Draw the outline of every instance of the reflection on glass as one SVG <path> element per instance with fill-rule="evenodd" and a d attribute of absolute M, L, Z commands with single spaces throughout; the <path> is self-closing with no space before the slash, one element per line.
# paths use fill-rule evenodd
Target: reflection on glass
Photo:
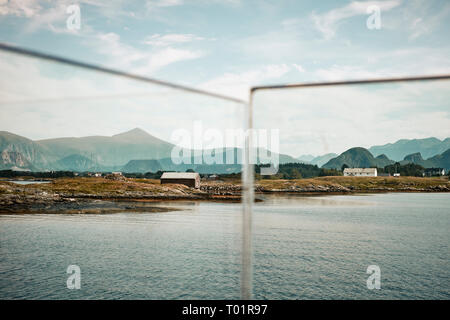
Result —
<path fill-rule="evenodd" d="M 0 53 L 0 137 L 2 157 L 1 170 L 12 172 L 20 184 L 14 184 L 23 194 L 21 201 L 1 206 L 2 212 L 15 209 L 31 215 L 17 216 L 2 215 L 0 221 L 2 249 L 0 291 L 1 298 L 18 298 L 185 299 L 235 299 L 240 297 L 241 255 L 241 206 L 239 193 L 228 196 L 215 191 L 213 174 L 235 174 L 235 185 L 240 183 L 242 143 L 237 137 L 225 138 L 228 131 L 243 130 L 245 104 L 152 84 L 9 53 Z M 189 188 L 181 180 L 174 184 L 160 185 L 159 176 L 166 171 L 180 172 L 195 171 L 201 175 L 202 185 L 212 185 L 212 191 L 206 188 Z M 82 290 L 68 290 L 65 285 L 66 268 L 70 265 L 80 266 Z M 40 172 L 40 179 L 52 179 L 53 183 L 26 184 L 36 172 Z M 236 153 L 231 162 L 214 162 L 225 155 L 225 147 Z M 15 200 L 12 188 L 7 182 L 1 181 L 2 190 Z M 45 213 L 41 217 L 30 213 Z M 71 176 L 58 178 L 54 175 Z"/>
<path fill-rule="evenodd" d="M 255 90 L 253 96 L 254 128 L 279 130 L 279 140 L 269 148 L 275 154 L 279 154 L 279 166 L 273 174 L 264 176 L 261 165 L 256 166 L 255 182 L 256 198 L 262 200 L 253 207 L 254 227 L 254 297 L 260 299 L 446 299 L 450 294 L 447 280 L 450 276 L 446 263 L 450 258 L 448 250 L 450 221 L 449 216 L 450 203 L 448 173 L 450 169 L 450 80 L 441 80 L 317 86 L 297 88 Z M 381 290 L 372 290 L 366 285 L 369 275 L 366 271 L 374 265 L 381 269 Z M 253 146 L 262 147 L 261 142 L 256 139 Z"/>

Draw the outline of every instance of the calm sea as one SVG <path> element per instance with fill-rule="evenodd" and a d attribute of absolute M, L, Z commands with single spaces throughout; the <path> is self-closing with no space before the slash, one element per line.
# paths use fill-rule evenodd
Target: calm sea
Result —
<path fill-rule="evenodd" d="M 240 205 L 202 202 L 176 202 L 163 205 L 183 210 L 160 213 L 126 213 L 99 215 L 0 215 L 0 299 L 238 299 L 240 284 Z M 253 290 L 255 299 L 450 299 L 450 194 L 398 193 L 368 195 L 311 197 L 297 196 L 266 196 L 266 202 L 256 203 L 254 211 L 254 258 Z M 366 272 L 368 265 L 377 265 L 381 271 L 381 289 L 368 290 L 366 281 L 369 276 Z M 67 289 L 66 282 L 69 276 L 66 272 L 68 265 L 78 265 L 81 271 L 81 289 Z"/>

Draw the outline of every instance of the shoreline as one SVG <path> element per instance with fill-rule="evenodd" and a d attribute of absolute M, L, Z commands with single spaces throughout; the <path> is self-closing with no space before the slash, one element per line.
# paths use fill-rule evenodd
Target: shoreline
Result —
<path fill-rule="evenodd" d="M 233 203 L 241 203 L 241 188 L 240 181 L 204 181 L 200 189 L 195 189 L 182 185 L 173 184 L 161 185 L 158 180 L 128 179 L 117 181 L 108 180 L 103 178 L 60 178 L 44 184 L 16 184 L 10 181 L 0 180 L 0 214 L 99 214 L 123 212 L 161 212 L 174 211 L 179 209 L 155 206 L 159 203 L 167 203 L 181 201 L 199 201 Z M 450 181 L 445 178 L 416 178 L 412 177 L 392 178 L 359 178 L 337 177 L 319 177 L 321 178 L 290 180 L 256 180 L 255 185 L 255 202 L 265 201 L 259 197 L 265 194 L 311 196 L 344 195 L 390 193 L 450 193 Z"/>

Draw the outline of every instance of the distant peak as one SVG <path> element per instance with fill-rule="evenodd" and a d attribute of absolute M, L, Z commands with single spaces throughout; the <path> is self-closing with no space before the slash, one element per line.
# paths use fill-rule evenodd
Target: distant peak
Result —
<path fill-rule="evenodd" d="M 112 137 L 148 137 L 151 135 L 148 133 L 140 128 L 134 128 L 134 129 L 121 133 L 115 135 Z"/>
<path fill-rule="evenodd" d="M 124 133 L 133 133 L 148 134 L 147 132 L 140 128 L 137 127 L 133 129 L 126 132 Z"/>

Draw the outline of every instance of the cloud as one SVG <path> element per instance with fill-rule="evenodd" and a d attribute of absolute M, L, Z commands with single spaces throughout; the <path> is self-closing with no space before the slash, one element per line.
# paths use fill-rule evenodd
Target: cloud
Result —
<path fill-rule="evenodd" d="M 12 15 L 20 17 L 32 17 L 38 13 L 42 9 L 37 0 L 0 0 L 0 15 Z"/>
<path fill-rule="evenodd" d="M 23 24 L 23 31 L 29 33 L 38 31 L 40 29 L 46 29 L 56 33 L 75 33 L 66 28 L 66 21 L 69 16 L 66 9 L 71 5 L 76 4 L 80 6 L 82 19 L 82 31 L 91 30 L 83 17 L 84 9 L 88 6 L 95 9 L 98 14 L 109 19 L 117 16 L 124 15 L 128 17 L 133 17 L 136 15 L 132 12 L 124 11 L 122 7 L 126 0 L 117 0 L 105 2 L 100 0 L 61 0 L 52 2 L 43 0 L 0 0 L 0 16 L 12 15 L 21 18 L 25 18 L 28 20 Z"/>
<path fill-rule="evenodd" d="M 323 14 L 316 14 L 314 11 L 311 15 L 312 20 L 313 20 L 316 27 L 323 35 L 327 39 L 333 38 L 337 30 L 341 21 L 359 15 L 367 15 L 367 8 L 371 6 L 378 6 L 381 10 L 381 12 L 390 10 L 400 5 L 402 0 L 390 0 L 388 1 L 369 1 L 363 2 L 355 1 L 345 6 L 340 8 L 334 9 Z"/>
<path fill-rule="evenodd" d="M 372 52 L 368 59 L 368 63 L 356 63 L 352 65 L 340 64 L 334 64 L 329 67 L 321 67 L 313 71 L 312 75 L 322 81 L 356 80 L 367 79 L 397 77 L 403 77 L 425 75 L 433 75 L 450 73 L 450 60 L 449 56 L 450 48 L 446 47 L 436 48 L 425 48 L 418 47 L 414 48 L 407 48 L 390 51 Z M 385 61 L 389 61 L 391 63 L 386 65 Z"/>
<path fill-rule="evenodd" d="M 304 72 L 305 72 L 304 68 L 300 65 L 296 64 L 293 64 L 294 68 L 298 71 L 303 73 Z"/>
<path fill-rule="evenodd" d="M 420 2 L 413 2 L 411 6 L 412 8 L 405 12 L 406 24 L 409 28 L 411 35 L 410 33 L 409 39 L 412 40 L 431 33 L 440 26 L 443 22 L 445 23 L 449 17 L 450 11 L 450 4 L 446 4 L 442 7 L 439 8 L 439 12 L 435 13 L 429 12 L 432 10 L 428 2 L 424 3 Z M 421 16 L 419 17 L 417 16 L 418 12 Z"/>
<path fill-rule="evenodd" d="M 282 153 L 293 154 L 323 154 L 329 152 L 340 153 L 354 146 L 369 147 L 373 145 L 386 143 L 406 138 L 422 138 L 435 136 L 441 139 L 450 136 L 450 113 L 444 107 L 448 97 L 450 81 L 441 81 L 437 82 L 417 82 L 389 84 L 334 86 L 281 90 L 269 90 L 257 92 L 254 98 L 255 128 L 280 129 L 280 149 Z"/>
<path fill-rule="evenodd" d="M 175 48 L 169 47 L 162 50 L 154 52 L 154 53 L 146 57 L 147 63 L 140 67 L 135 68 L 133 72 L 142 73 L 152 73 L 166 66 L 177 62 L 195 59 L 202 57 L 204 54 L 202 51 L 194 50 L 179 49 Z"/>
<path fill-rule="evenodd" d="M 363 68 L 354 66 L 338 65 L 334 65 L 329 68 L 321 68 L 315 71 L 314 73 L 320 80 L 329 81 L 349 80 L 362 79 L 370 79 L 387 77 L 393 75 L 388 72 L 382 71 L 370 71 Z"/>
<path fill-rule="evenodd" d="M 99 33 L 92 39 L 91 44 L 97 52 L 109 57 L 108 64 L 112 64 L 121 69 L 127 70 L 141 74 L 151 74 L 168 65 L 182 61 L 196 59 L 205 55 L 204 51 L 187 49 L 181 49 L 168 46 L 161 47 L 151 50 L 142 50 L 122 42 L 119 35 L 115 33 Z"/>
<path fill-rule="evenodd" d="M 246 100 L 248 97 L 250 87 L 260 84 L 265 81 L 274 79 L 278 79 L 290 71 L 290 67 L 285 64 L 281 64 L 277 65 L 268 65 L 258 69 L 246 71 L 239 73 L 226 73 L 221 76 L 210 80 L 202 84 L 200 87 L 206 90 L 225 94 L 231 96 L 238 97 Z"/>
<path fill-rule="evenodd" d="M 242 106 L 217 99 L 133 80 L 94 72 L 87 72 L 73 67 L 56 64 L 49 64 L 38 59 L 32 59 L 0 52 L 0 69 L 2 73 L 0 80 L 0 105 L 2 105 L 2 117 L 0 117 L 0 129 L 35 139 L 68 136 L 110 135 L 139 127 L 160 138 L 169 141 L 174 130 L 184 128 L 192 132 L 195 121 L 202 120 L 206 129 L 215 128 L 222 131 L 241 126 L 239 115 L 243 112 Z M 115 39 L 115 35 L 107 35 L 107 40 Z"/>
<path fill-rule="evenodd" d="M 174 7 L 185 5 L 200 5 L 202 6 L 214 4 L 234 6 L 237 6 L 241 4 L 241 0 L 192 0 L 188 1 L 182 0 L 147 0 L 146 5 L 147 11 L 152 12 L 150 11 L 155 11 L 159 9 Z"/>
<path fill-rule="evenodd" d="M 162 8 L 166 8 L 171 7 L 180 6 L 184 4 L 184 0 L 148 0 L 145 5 L 148 12 L 151 12 Z"/>
<path fill-rule="evenodd" d="M 192 34 L 167 34 L 165 35 L 155 34 L 146 38 L 143 42 L 145 44 L 153 46 L 168 46 L 173 44 L 190 43 L 188 42 L 199 41 L 206 39 Z"/>
<path fill-rule="evenodd" d="M 69 29 L 66 28 L 65 22 L 69 15 L 66 13 L 67 7 L 64 3 L 58 3 L 55 7 L 47 8 L 34 13 L 33 15 L 25 26 L 25 32 L 33 32 L 41 28 L 46 28 L 56 33 L 69 32 Z M 63 26 L 65 27 L 58 27 L 58 25 Z"/>

